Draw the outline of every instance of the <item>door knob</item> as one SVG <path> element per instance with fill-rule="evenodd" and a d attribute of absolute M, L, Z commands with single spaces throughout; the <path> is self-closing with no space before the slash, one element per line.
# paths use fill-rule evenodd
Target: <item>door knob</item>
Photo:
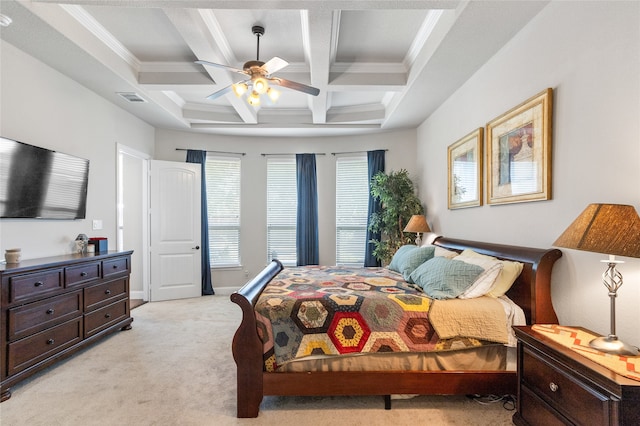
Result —
<path fill-rule="evenodd" d="M 191 249 L 198 250 L 201 248 L 199 246 L 196 246 Z"/>

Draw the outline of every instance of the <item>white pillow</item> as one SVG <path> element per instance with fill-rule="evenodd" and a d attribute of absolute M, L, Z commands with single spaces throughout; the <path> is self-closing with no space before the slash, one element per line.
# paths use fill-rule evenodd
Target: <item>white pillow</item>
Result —
<path fill-rule="evenodd" d="M 486 293 L 487 296 L 494 297 L 501 297 L 509 290 L 522 271 L 524 266 L 522 263 L 515 261 L 509 261 L 497 259 L 494 257 L 478 253 L 470 249 L 466 249 L 461 253 L 464 255 L 485 258 L 497 260 L 503 264 L 503 267 L 495 282 L 493 287 Z"/>
<path fill-rule="evenodd" d="M 434 257 L 444 257 L 449 259 L 453 259 L 455 257 L 459 255 L 459 253 L 454 251 L 449 250 L 436 245 L 434 245 L 435 249 L 434 253 Z"/>
<path fill-rule="evenodd" d="M 464 251 L 453 259 L 483 267 L 484 271 L 468 289 L 457 297 L 461 299 L 469 299 L 483 296 L 489 292 L 492 288 L 502 270 L 503 264 L 497 260 L 483 257 L 465 255 Z"/>

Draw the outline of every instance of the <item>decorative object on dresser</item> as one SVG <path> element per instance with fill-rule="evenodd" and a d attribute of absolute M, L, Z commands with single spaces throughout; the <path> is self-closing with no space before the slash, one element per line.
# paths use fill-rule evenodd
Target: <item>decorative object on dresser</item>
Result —
<path fill-rule="evenodd" d="M 517 409 L 512 421 L 519 426 L 563 424 L 594 425 L 640 425 L 640 378 L 638 374 L 626 374 L 625 367 L 630 359 L 624 356 L 604 353 L 590 347 L 587 342 L 596 334 L 583 328 L 550 325 L 514 327 L 518 343 L 518 386 Z M 614 366 L 616 361 L 621 368 Z"/>
<path fill-rule="evenodd" d="M 421 234 L 431 232 L 431 231 L 424 215 L 413 215 L 406 226 L 403 231 L 405 232 L 416 233 L 415 243 L 418 247 L 422 245 L 422 241 Z"/>
<path fill-rule="evenodd" d="M 603 352 L 633 356 L 640 355 L 638 348 L 625 343 L 618 339 L 616 334 L 615 301 L 618 289 L 622 286 L 623 282 L 622 274 L 616 270 L 616 265 L 625 262 L 615 259 L 616 255 L 629 257 L 640 258 L 640 219 L 634 207 L 629 205 L 609 204 L 590 204 L 554 243 L 555 246 L 600 253 L 609 254 L 609 259 L 600 261 L 608 264 L 608 268 L 602 275 L 603 283 L 607 289 L 610 299 L 610 334 L 605 337 L 599 337 L 590 342 L 591 347 Z"/>
<path fill-rule="evenodd" d="M 10 387 L 27 377 L 107 335 L 119 329 L 130 329 L 133 320 L 130 316 L 129 285 L 132 251 L 86 254 L 79 253 L 38 259 L 25 260 L 13 265 L 0 265 L 1 301 L 0 324 L 0 338 L 2 361 L 0 368 L 0 402 L 11 397 Z"/>

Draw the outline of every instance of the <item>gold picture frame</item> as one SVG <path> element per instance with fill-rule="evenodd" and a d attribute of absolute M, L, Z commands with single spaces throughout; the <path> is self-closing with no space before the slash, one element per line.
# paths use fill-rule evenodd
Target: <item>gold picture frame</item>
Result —
<path fill-rule="evenodd" d="M 486 124 L 487 146 L 487 204 L 499 204 L 547 200 L 551 199 L 551 189 L 552 107 L 553 89 L 548 88 Z"/>
<path fill-rule="evenodd" d="M 479 206 L 482 206 L 483 194 L 482 176 L 483 170 L 483 128 L 478 128 L 462 138 L 448 147 L 448 209 L 454 209 Z"/>

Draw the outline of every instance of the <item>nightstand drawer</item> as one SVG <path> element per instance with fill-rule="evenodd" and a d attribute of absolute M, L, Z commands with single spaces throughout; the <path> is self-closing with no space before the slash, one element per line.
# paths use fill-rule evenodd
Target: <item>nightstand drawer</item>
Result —
<path fill-rule="evenodd" d="M 575 423 L 597 425 L 609 424 L 609 400 L 606 396 L 563 372 L 562 367 L 554 364 L 553 359 L 541 358 L 536 354 L 526 349 L 523 352 L 522 367 L 524 384 L 531 389 L 551 406 Z"/>
<path fill-rule="evenodd" d="M 566 424 L 551 411 L 545 403 L 539 399 L 537 395 L 526 387 L 522 387 L 519 397 L 520 411 L 521 416 L 526 419 L 529 424 L 533 425 L 556 426 L 562 426 Z"/>

